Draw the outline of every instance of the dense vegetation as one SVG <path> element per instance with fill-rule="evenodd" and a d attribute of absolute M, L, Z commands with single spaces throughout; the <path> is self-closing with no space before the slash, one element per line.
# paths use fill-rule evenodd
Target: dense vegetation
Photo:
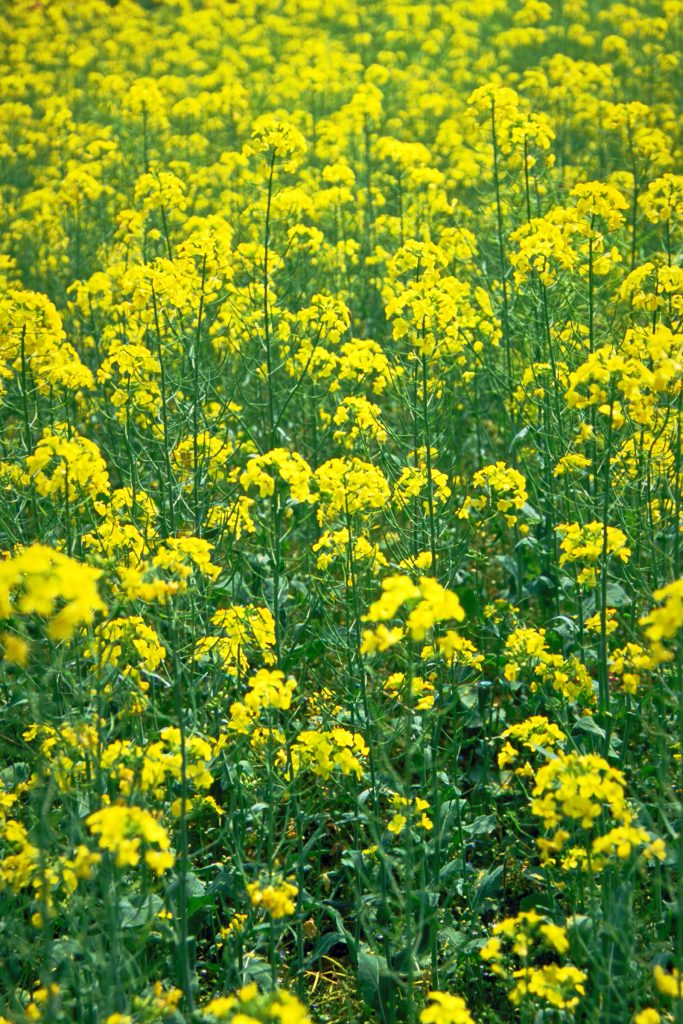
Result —
<path fill-rule="evenodd" d="M 683 1023 L 683 267 L 680 86 L 682 0 L 432 0 L 158 0 L 15 0 L 0 12 L 0 906 L 0 1020 L 60 1024 L 415 1022 L 430 1024 Z"/>

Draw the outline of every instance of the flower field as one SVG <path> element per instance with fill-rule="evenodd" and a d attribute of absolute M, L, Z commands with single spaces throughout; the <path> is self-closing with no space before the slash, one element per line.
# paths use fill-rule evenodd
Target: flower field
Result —
<path fill-rule="evenodd" d="M 683 176 L 682 158 L 683 0 L 279 0 L 14 0 L 0 16 L 0 1024 L 561 1024 L 683 1024 Z"/>

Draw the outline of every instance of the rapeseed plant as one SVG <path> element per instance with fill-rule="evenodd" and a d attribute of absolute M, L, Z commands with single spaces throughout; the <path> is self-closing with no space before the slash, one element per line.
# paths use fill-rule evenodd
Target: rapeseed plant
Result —
<path fill-rule="evenodd" d="M 0 877 L 0 1024 L 317 1023 L 331 1022 L 683 1024 L 683 187 L 680 118 L 681 0 L 351 1 L 21 0 L 0 13 Z"/>

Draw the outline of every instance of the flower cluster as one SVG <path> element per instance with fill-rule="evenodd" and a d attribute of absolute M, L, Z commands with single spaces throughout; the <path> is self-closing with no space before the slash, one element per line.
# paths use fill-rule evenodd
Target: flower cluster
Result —
<path fill-rule="evenodd" d="M 398 642 L 407 634 L 411 640 L 422 640 L 435 624 L 450 620 L 463 621 L 465 614 L 457 595 L 429 577 L 421 577 L 416 585 L 408 576 L 394 575 L 385 578 L 382 582 L 382 595 L 371 604 L 362 621 L 380 623 L 373 629 L 363 630 L 362 653 L 371 653 L 384 650 Z M 399 612 L 406 605 L 410 606 L 405 625 L 388 629 L 383 623 L 396 619 Z"/>
<path fill-rule="evenodd" d="M 140 863 L 141 849 L 144 843 L 144 862 L 159 876 L 174 866 L 175 856 L 170 850 L 170 839 L 166 830 L 152 814 L 140 807 L 114 804 L 102 808 L 88 816 L 87 823 L 90 832 L 97 837 L 99 847 L 113 854 L 116 866 L 120 868 L 135 867 Z"/>
<path fill-rule="evenodd" d="M 683 625 L 683 578 L 655 591 L 653 596 L 660 606 L 654 608 L 640 620 L 647 638 L 650 644 L 651 656 L 655 664 L 671 660 L 674 656 L 671 650 L 667 648 L 664 641 L 670 641 L 674 639 Z"/>
<path fill-rule="evenodd" d="M 292 915 L 295 911 L 295 905 L 294 901 L 298 894 L 298 887 L 286 881 L 282 880 L 274 884 L 270 881 L 267 885 L 258 881 L 247 884 L 247 890 L 252 906 L 266 910 L 271 917 L 275 920 Z"/>
<path fill-rule="evenodd" d="M 524 476 L 517 470 L 508 466 L 503 462 L 499 462 L 494 465 L 486 466 L 474 474 L 471 483 L 475 495 L 467 495 L 458 515 L 459 519 L 469 519 L 473 514 L 480 518 L 487 512 L 491 516 L 497 512 L 502 513 L 508 525 L 514 526 L 518 518 L 517 513 L 526 504 L 528 496 Z"/>
<path fill-rule="evenodd" d="M 606 525 L 599 521 L 593 521 L 582 525 L 578 523 L 560 524 L 556 528 L 562 539 L 560 543 L 561 552 L 559 564 L 584 563 L 577 575 L 577 582 L 588 587 L 596 586 L 599 563 L 606 561 L 610 555 L 624 563 L 628 562 L 631 552 L 626 535 L 618 528 Z"/>
<path fill-rule="evenodd" d="M 210 1022 L 219 1021 L 233 1022 L 240 1024 L 255 1022 L 259 1024 L 269 1024 L 274 1021 L 280 1024 L 310 1024 L 310 1020 L 304 1007 L 293 995 L 281 989 L 260 993 L 256 983 L 250 983 L 231 995 L 214 997 L 200 1008 L 201 1018 Z"/>
<path fill-rule="evenodd" d="M 0 618 L 5 619 L 35 615 L 48 619 L 47 632 L 51 638 L 57 640 L 71 637 L 79 626 L 92 624 L 96 615 L 107 610 L 98 592 L 97 583 L 102 575 L 100 571 L 41 544 L 34 544 L 0 563 Z"/>
<path fill-rule="evenodd" d="M 488 963 L 493 972 L 510 983 L 508 997 L 516 1007 L 528 1000 L 537 1001 L 542 1005 L 559 1009 L 571 1010 L 578 1004 L 581 996 L 585 994 L 586 973 L 571 965 L 562 966 L 555 961 L 538 966 L 533 965 L 533 960 L 542 955 L 564 955 L 570 949 L 566 927 L 558 925 L 535 911 L 527 911 L 494 924 L 492 936 L 480 952 L 481 958 Z"/>

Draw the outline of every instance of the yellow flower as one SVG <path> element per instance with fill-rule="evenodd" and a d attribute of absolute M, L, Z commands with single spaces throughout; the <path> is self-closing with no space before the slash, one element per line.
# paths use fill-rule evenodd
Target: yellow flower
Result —
<path fill-rule="evenodd" d="M 661 1016 L 657 1010 L 653 1008 L 645 1008 L 637 1013 L 634 1017 L 633 1024 L 660 1024 L 661 1020 Z"/>
<path fill-rule="evenodd" d="M 315 478 L 320 494 L 317 517 L 320 524 L 341 516 L 345 517 L 356 514 L 365 517 L 385 506 L 389 499 L 390 491 L 386 478 L 379 468 L 354 456 L 350 457 L 329 459 L 316 470 Z"/>
<path fill-rule="evenodd" d="M 97 590 L 97 582 L 102 575 L 101 571 L 82 564 L 62 553 L 40 544 L 33 544 L 0 563 L 0 617 L 7 619 L 16 614 L 23 615 L 35 614 L 50 619 L 47 629 L 48 635 L 55 640 L 70 638 L 79 626 L 90 624 L 97 614 L 106 610 Z"/>
<path fill-rule="evenodd" d="M 254 124 L 250 141 L 244 148 L 245 155 L 264 154 L 267 160 L 280 161 L 284 170 L 290 172 L 295 170 L 303 158 L 306 151 L 306 144 L 303 136 L 299 130 L 292 124 L 267 114 L 257 118 Z"/>
<path fill-rule="evenodd" d="M 653 597 L 661 606 L 653 609 L 639 621 L 644 628 L 645 634 L 650 643 L 651 654 L 655 664 L 671 660 L 674 656 L 671 650 L 667 649 L 662 641 L 671 641 L 677 634 L 683 625 L 683 578 L 655 591 Z"/>
<path fill-rule="evenodd" d="M 674 999 L 683 999 L 683 977 L 680 971 L 675 968 L 667 972 L 658 963 L 654 968 L 654 979 L 657 990 L 662 994 Z"/>
<path fill-rule="evenodd" d="M 431 1002 L 420 1014 L 420 1024 L 474 1024 L 473 1020 L 463 999 L 443 992 L 431 991 L 428 996 Z"/>
<path fill-rule="evenodd" d="M 60 498 L 67 496 L 70 501 L 80 501 L 82 497 L 96 499 L 110 490 L 109 477 L 105 461 L 96 443 L 63 425 L 57 425 L 54 432 L 46 428 L 33 453 L 25 458 L 26 479 L 33 483 L 39 495 Z"/>
<path fill-rule="evenodd" d="M 247 884 L 247 890 L 252 906 L 261 907 L 268 911 L 271 917 L 276 920 L 294 914 L 296 906 L 294 900 L 298 894 L 298 888 L 290 883 L 283 880 L 275 884 L 263 884 L 258 881 Z"/>
<path fill-rule="evenodd" d="M 289 488 L 292 500 L 300 503 L 307 502 L 311 503 L 316 500 L 310 489 L 310 484 L 313 476 L 310 466 L 300 454 L 283 448 L 276 448 L 263 455 L 257 455 L 250 458 L 240 478 L 240 484 L 246 492 L 257 486 L 261 498 L 274 495 L 276 479 L 282 480 Z"/>
<path fill-rule="evenodd" d="M 473 494 L 468 494 L 457 516 L 462 519 L 470 518 L 473 512 L 479 517 L 483 517 L 485 513 L 490 516 L 498 512 L 503 513 L 509 526 L 517 523 L 517 512 L 523 508 L 528 499 L 525 477 L 517 470 L 507 466 L 504 462 L 500 461 L 492 465 L 486 466 L 475 473 L 472 479 Z"/>
<path fill-rule="evenodd" d="M 175 858 L 169 850 L 170 839 L 164 827 L 148 811 L 138 807 L 116 804 L 103 807 L 87 817 L 86 822 L 91 833 L 98 836 L 98 846 L 114 854 L 116 866 L 121 868 L 138 866 L 142 842 L 158 848 L 146 851 L 145 859 L 157 874 L 162 874 L 173 866 Z"/>
<path fill-rule="evenodd" d="M 561 955 L 568 951 L 569 945 L 565 927 L 557 925 L 535 911 L 528 911 L 500 921 L 493 926 L 493 934 L 487 943 L 480 951 L 481 958 L 491 962 L 490 969 L 500 977 L 512 983 L 507 997 L 517 1007 L 529 996 L 535 997 L 559 1009 L 573 1009 L 585 991 L 586 974 L 573 966 L 547 963 L 540 967 L 533 967 L 533 957 L 541 955 L 547 958 L 548 950 Z M 515 963 L 522 963 L 518 969 Z"/>
<path fill-rule="evenodd" d="M 427 577 L 421 577 L 416 585 L 408 576 L 395 575 L 385 578 L 382 582 L 382 595 L 370 607 L 362 619 L 366 622 L 386 621 L 395 617 L 405 603 L 413 606 L 407 617 L 406 628 L 412 640 L 423 640 L 428 630 L 437 623 L 450 619 L 460 621 L 464 620 L 464 611 L 456 594 L 445 588 L 434 579 Z M 363 649 L 367 651 L 380 649 L 371 631 L 366 631 L 363 638 Z"/>
<path fill-rule="evenodd" d="M 576 523 L 557 525 L 556 530 L 562 538 L 560 546 L 561 552 L 559 563 L 561 565 L 578 561 L 586 563 L 587 567 L 581 570 L 577 578 L 579 583 L 595 585 L 596 575 L 593 567 L 603 555 L 612 555 L 617 557 L 623 562 L 628 562 L 632 551 L 627 545 L 626 535 L 620 529 L 605 525 L 597 520 L 583 525 Z"/>
<path fill-rule="evenodd" d="M 4 661 L 25 668 L 28 663 L 30 652 L 30 644 L 25 640 L 15 634 L 5 632 L 0 637 L 0 641 L 2 642 L 3 656 Z"/>
<path fill-rule="evenodd" d="M 404 635 L 404 630 L 400 627 L 387 628 L 384 624 L 379 624 L 373 629 L 367 629 L 362 631 L 362 640 L 360 650 L 361 654 L 370 654 L 378 652 L 383 652 L 400 642 Z"/>

